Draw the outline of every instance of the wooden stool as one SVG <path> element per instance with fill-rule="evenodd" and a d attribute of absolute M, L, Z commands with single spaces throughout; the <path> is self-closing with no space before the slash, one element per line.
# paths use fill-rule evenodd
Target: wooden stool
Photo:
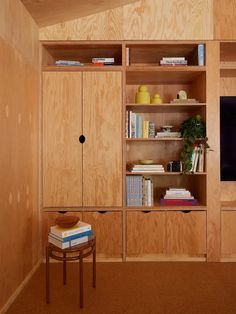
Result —
<path fill-rule="evenodd" d="M 80 307 L 83 308 L 83 258 L 93 254 L 93 286 L 95 289 L 96 283 L 96 241 L 95 236 L 93 239 L 85 243 L 65 249 L 61 249 L 50 243 L 46 247 L 46 303 L 49 304 L 50 302 L 50 273 L 49 269 L 50 261 L 50 257 L 56 260 L 63 261 L 63 284 L 66 285 L 66 262 L 69 261 L 79 260 L 80 268 Z M 69 253 L 73 253 L 72 257 Z M 55 255 L 55 253 L 58 254 L 59 255 Z"/>

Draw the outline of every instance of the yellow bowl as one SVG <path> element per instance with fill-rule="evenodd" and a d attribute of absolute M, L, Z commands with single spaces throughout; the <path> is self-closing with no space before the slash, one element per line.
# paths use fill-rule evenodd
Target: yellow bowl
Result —
<path fill-rule="evenodd" d="M 150 160 L 146 159 L 148 160 L 139 160 L 140 164 L 153 164 L 154 162 L 154 160 Z"/>

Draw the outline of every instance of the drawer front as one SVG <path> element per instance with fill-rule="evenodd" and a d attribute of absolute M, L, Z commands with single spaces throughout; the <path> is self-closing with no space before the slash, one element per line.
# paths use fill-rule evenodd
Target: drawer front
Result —
<path fill-rule="evenodd" d="M 221 254 L 223 258 L 226 257 L 232 257 L 236 258 L 236 211 L 228 211 L 226 212 L 222 212 L 221 215 Z"/>
<path fill-rule="evenodd" d="M 103 259 L 110 258 L 122 258 L 122 211 L 117 212 L 113 211 L 93 211 L 89 212 L 87 211 L 83 213 L 83 221 L 91 224 L 92 228 L 95 232 L 96 236 L 96 246 L 97 258 Z"/>
<path fill-rule="evenodd" d="M 187 212 L 166 212 L 166 255 L 182 255 L 190 257 L 203 257 L 206 253 L 206 213 L 202 212 L 190 211 L 191 212 L 185 211 Z"/>
<path fill-rule="evenodd" d="M 127 252 L 127 257 L 133 257 L 150 258 L 160 254 L 164 254 L 165 230 L 165 212 L 151 212 L 133 211 L 131 212 L 127 212 L 126 216 L 126 220 Z"/>

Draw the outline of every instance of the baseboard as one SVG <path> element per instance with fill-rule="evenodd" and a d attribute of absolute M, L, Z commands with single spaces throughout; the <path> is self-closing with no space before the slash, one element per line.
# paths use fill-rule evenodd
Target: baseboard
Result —
<path fill-rule="evenodd" d="M 33 268 L 30 272 L 25 278 L 15 291 L 8 300 L 0 311 L 0 314 L 2 314 L 6 313 L 6 312 L 15 300 L 16 298 L 20 293 L 31 278 L 39 267 L 41 265 L 42 261 L 40 259 L 38 262 Z"/>

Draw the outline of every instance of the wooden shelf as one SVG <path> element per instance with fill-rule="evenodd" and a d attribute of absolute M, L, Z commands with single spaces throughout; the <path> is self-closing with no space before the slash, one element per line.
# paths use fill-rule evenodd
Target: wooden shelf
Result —
<path fill-rule="evenodd" d="M 167 138 L 126 138 L 124 139 L 128 142 L 143 142 L 143 141 L 147 142 L 151 141 L 149 142 L 158 141 L 156 142 L 160 141 L 162 142 L 163 141 L 182 141 L 183 139 L 184 138 L 175 137 L 171 138 L 165 137 Z"/>
<path fill-rule="evenodd" d="M 184 174 L 181 172 L 137 172 L 139 171 L 135 172 L 126 171 L 126 175 L 137 175 L 135 174 L 143 175 L 147 175 L 164 176 L 178 176 L 182 175 L 193 176 L 197 175 L 197 176 L 201 175 L 206 176 L 207 173 L 205 172 L 198 172 L 186 174 Z"/>
<path fill-rule="evenodd" d="M 206 73 L 206 66 L 173 66 L 169 67 L 155 66 L 130 66 L 126 68 L 126 78 L 127 84 L 133 85 L 137 85 L 141 83 L 144 84 L 189 84 L 193 82 L 198 76 Z"/>
<path fill-rule="evenodd" d="M 143 104 L 127 103 L 125 108 L 133 111 L 137 113 L 167 113 L 184 112 L 193 111 L 199 108 L 206 108 L 206 103 L 173 103 L 153 104 Z"/>
<path fill-rule="evenodd" d="M 221 210 L 225 211 L 229 210 L 227 211 L 231 211 L 235 210 L 236 212 L 236 201 L 222 201 L 221 204 Z"/>
<path fill-rule="evenodd" d="M 62 71 L 69 72 L 75 72 L 80 71 L 78 72 L 85 71 L 107 71 L 122 71 L 124 67 L 120 66 L 113 65 L 99 66 L 90 65 L 78 66 L 58 66 L 54 65 L 52 66 L 43 66 L 42 70 L 44 71 L 48 71 L 53 72 L 53 71 L 60 72 L 64 72 Z"/>

